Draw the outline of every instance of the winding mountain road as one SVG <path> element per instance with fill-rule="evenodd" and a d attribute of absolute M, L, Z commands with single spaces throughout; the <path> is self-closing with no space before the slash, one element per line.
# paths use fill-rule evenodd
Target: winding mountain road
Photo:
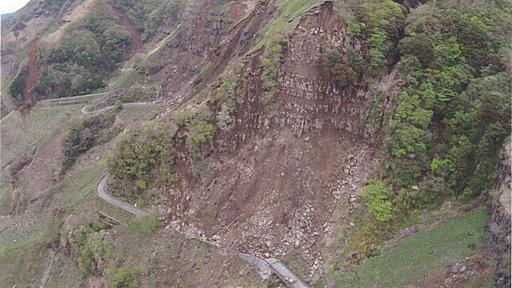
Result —
<path fill-rule="evenodd" d="M 107 193 L 105 189 L 108 179 L 108 175 L 104 175 L 98 184 L 96 189 L 99 197 L 108 203 L 119 208 L 137 216 L 142 216 L 147 213 L 147 211 L 135 207 L 123 201 L 117 199 Z"/>
<path fill-rule="evenodd" d="M 82 113 L 87 114 L 91 114 L 98 113 L 114 109 L 115 107 L 114 105 L 103 108 L 97 110 L 93 110 L 91 111 L 87 109 L 90 106 L 88 105 L 86 106 L 84 106 L 81 110 Z M 129 103 L 124 103 L 121 105 L 126 106 L 135 106 L 148 105 L 154 103 L 152 102 L 133 102 Z"/>
<path fill-rule="evenodd" d="M 222 247 L 215 243 L 208 241 L 196 236 L 182 233 L 187 238 L 199 241 L 213 247 L 221 252 L 221 254 L 226 254 L 235 255 L 252 266 L 256 267 L 259 275 L 263 279 L 267 279 L 272 273 L 279 277 L 288 287 L 295 288 L 310 288 L 306 284 L 289 269 L 281 260 L 273 258 L 264 259 L 257 256 L 237 251 Z M 148 211 L 135 207 L 121 200 L 115 198 L 106 192 L 106 187 L 108 180 L 108 174 L 105 174 L 99 182 L 96 189 L 99 197 L 108 203 L 137 216 L 142 216 L 149 212 Z"/>

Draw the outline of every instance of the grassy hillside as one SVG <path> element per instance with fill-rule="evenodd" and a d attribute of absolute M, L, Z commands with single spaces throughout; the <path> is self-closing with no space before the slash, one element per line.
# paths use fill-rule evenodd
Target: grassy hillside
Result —
<path fill-rule="evenodd" d="M 380 255 L 367 260 L 362 264 L 354 267 L 351 271 L 338 274 L 335 287 L 404 287 L 409 284 L 413 284 L 423 279 L 431 272 L 463 260 L 467 256 L 480 253 L 485 253 L 484 247 L 488 233 L 486 226 L 490 219 L 489 212 L 483 208 L 477 208 L 470 212 L 464 213 L 435 226 L 431 229 L 408 237 L 402 240 L 393 247 L 385 248 Z"/>

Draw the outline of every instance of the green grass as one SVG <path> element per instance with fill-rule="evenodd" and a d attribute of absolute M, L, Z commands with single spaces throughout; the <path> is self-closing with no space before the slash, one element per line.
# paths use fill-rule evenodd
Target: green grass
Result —
<path fill-rule="evenodd" d="M 355 268 L 350 272 L 339 274 L 334 287 L 402 287 L 408 284 L 413 283 L 424 278 L 428 273 L 440 268 L 453 264 L 464 257 L 477 252 L 470 246 L 482 244 L 483 239 L 487 232 L 485 226 L 489 220 L 489 214 L 485 208 L 478 208 L 470 212 L 451 219 L 427 231 L 405 238 L 395 247 L 385 249 L 381 255 L 370 259 Z"/>
<path fill-rule="evenodd" d="M 287 18 L 292 19 L 298 16 L 310 8 L 314 5 L 318 3 L 320 3 L 320 1 L 316 0 L 280 0 L 282 1 L 277 1 L 277 6 Z"/>
<path fill-rule="evenodd" d="M 133 227 L 136 234 L 141 234 L 150 235 L 154 233 L 158 227 L 159 225 L 159 215 L 156 213 L 151 213 L 146 215 L 142 216 L 137 219 L 132 227 Z"/>
<path fill-rule="evenodd" d="M 95 196 L 95 187 L 105 169 L 105 161 L 90 161 L 84 166 L 77 170 L 68 178 L 58 185 L 52 188 L 49 196 L 35 207 L 31 207 L 32 211 L 27 212 L 23 215 L 12 217 L 6 225 L 7 229 L 0 233 L 0 263 L 2 263 L 0 271 L 0 287 L 11 287 L 15 283 L 19 286 L 24 286 L 34 280 L 39 281 L 46 265 L 49 244 L 59 240 L 59 232 L 62 220 L 52 214 L 57 208 L 64 209 L 68 215 L 72 214 L 77 215 L 83 213 L 87 214 Z M 74 217 L 80 220 L 87 217 Z M 27 223 L 27 218 L 33 219 Z"/>
<path fill-rule="evenodd" d="M 143 65 L 147 68 L 149 68 L 158 64 L 163 59 L 161 58 L 163 55 L 164 49 L 175 37 L 180 28 L 181 25 L 178 25 L 173 31 L 173 32 L 168 35 L 156 45 L 157 46 L 150 51 L 149 51 L 143 61 Z"/>
<path fill-rule="evenodd" d="M 266 24 L 262 29 L 260 35 L 256 40 L 253 49 L 250 51 L 254 51 L 260 48 L 276 37 L 281 37 L 289 32 L 296 24 L 293 20 L 312 7 L 322 2 L 318 0 L 280 0 L 275 2 L 278 10 L 278 16 Z"/>
<path fill-rule="evenodd" d="M 0 287 L 12 287 L 16 284 L 20 287 L 29 287 L 28 283 L 35 280 L 39 280 L 43 272 L 48 253 L 47 246 L 57 238 L 56 222 L 52 218 L 50 210 L 42 210 L 39 215 L 28 216 L 34 220 L 27 222 L 26 217 L 20 217 L 9 219 L 3 224 L 7 225 L 5 230 L 0 233 L 0 268 Z"/>
<path fill-rule="evenodd" d="M 25 119 L 22 119 L 19 113 L 17 112 L 2 120 L 0 125 L 1 141 L 1 166 L 3 167 L 18 157 L 24 154 L 29 153 L 38 145 L 51 139 L 57 130 L 61 128 L 63 123 L 70 118 L 72 114 L 78 113 L 80 107 L 73 104 L 69 106 L 39 106 L 32 110 Z"/>
<path fill-rule="evenodd" d="M 0 215 L 5 215 L 10 213 L 12 209 L 11 205 L 10 204 L 13 197 L 12 198 L 13 190 L 15 188 L 12 187 L 10 173 L 7 171 L 1 173 L 0 178 Z"/>
<path fill-rule="evenodd" d="M 80 205 L 90 201 L 89 200 L 96 198 L 96 187 L 99 181 L 106 170 L 106 163 L 105 159 L 98 161 L 92 161 L 88 162 L 82 167 L 76 170 L 71 176 L 67 178 L 56 187 L 54 191 L 58 191 L 54 196 L 54 201 L 61 204 L 63 208 L 80 210 Z"/>
<path fill-rule="evenodd" d="M 152 119 L 155 116 L 164 111 L 165 107 L 164 105 L 154 104 L 149 104 L 145 105 L 124 105 L 122 110 L 118 114 L 118 119 L 123 122 L 124 125 L 129 128 L 138 125 L 144 121 Z"/>
<path fill-rule="evenodd" d="M 110 90 L 114 90 L 118 88 L 125 88 L 136 83 L 143 83 L 145 78 L 143 74 L 138 73 L 135 69 L 129 68 L 113 80 Z"/>

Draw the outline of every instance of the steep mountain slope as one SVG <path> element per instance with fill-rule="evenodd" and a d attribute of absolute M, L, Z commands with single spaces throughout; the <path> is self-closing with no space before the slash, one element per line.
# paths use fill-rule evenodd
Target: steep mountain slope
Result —
<path fill-rule="evenodd" d="M 503 220 L 503 200 L 511 191 L 502 168 L 508 166 L 499 153 L 510 134 L 510 65 L 508 58 L 512 4 L 499 1 L 355 1 L 279 0 L 229 1 L 88 0 L 84 1 L 35 1 L 2 22 L 2 81 L 2 98 L 9 99 L 18 111 L 1 119 L 2 163 L 0 193 L 1 218 L 0 237 L 1 286 L 88 287 L 273 287 L 292 284 L 277 272 L 271 278 L 235 255 L 240 252 L 268 264 L 277 259 L 306 284 L 323 287 L 479 287 L 495 283 L 501 287 L 511 278 L 504 271 L 507 246 L 496 244 L 510 236 L 510 224 Z M 96 185 L 107 173 L 106 193 L 148 213 L 138 218 L 98 198 Z M 500 184 L 494 200 L 489 200 L 496 178 Z"/>

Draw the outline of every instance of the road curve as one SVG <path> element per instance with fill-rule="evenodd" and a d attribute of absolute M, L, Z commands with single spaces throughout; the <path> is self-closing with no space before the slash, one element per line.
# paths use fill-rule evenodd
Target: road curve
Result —
<path fill-rule="evenodd" d="M 97 193 L 99 197 L 108 203 L 119 208 L 137 216 L 141 216 L 147 213 L 147 211 L 135 207 L 123 201 L 117 199 L 108 194 L 105 190 L 105 187 L 108 179 L 108 175 L 104 175 L 100 181 L 97 186 Z"/>
<path fill-rule="evenodd" d="M 255 255 L 248 254 L 222 247 L 215 243 L 210 242 L 196 236 L 184 234 L 185 237 L 199 241 L 213 247 L 221 252 L 221 254 L 228 254 L 235 255 L 250 265 L 256 267 L 258 273 L 262 279 L 267 279 L 272 273 L 279 277 L 289 288 L 310 288 L 306 284 L 287 267 L 283 262 L 278 259 L 273 258 L 265 259 L 259 257 Z M 117 199 L 108 194 L 105 189 L 108 179 L 109 174 L 105 174 L 98 183 L 97 188 L 97 193 L 99 197 L 110 204 L 137 216 L 142 216 L 148 213 L 148 211 L 137 208 L 123 201 Z"/>

